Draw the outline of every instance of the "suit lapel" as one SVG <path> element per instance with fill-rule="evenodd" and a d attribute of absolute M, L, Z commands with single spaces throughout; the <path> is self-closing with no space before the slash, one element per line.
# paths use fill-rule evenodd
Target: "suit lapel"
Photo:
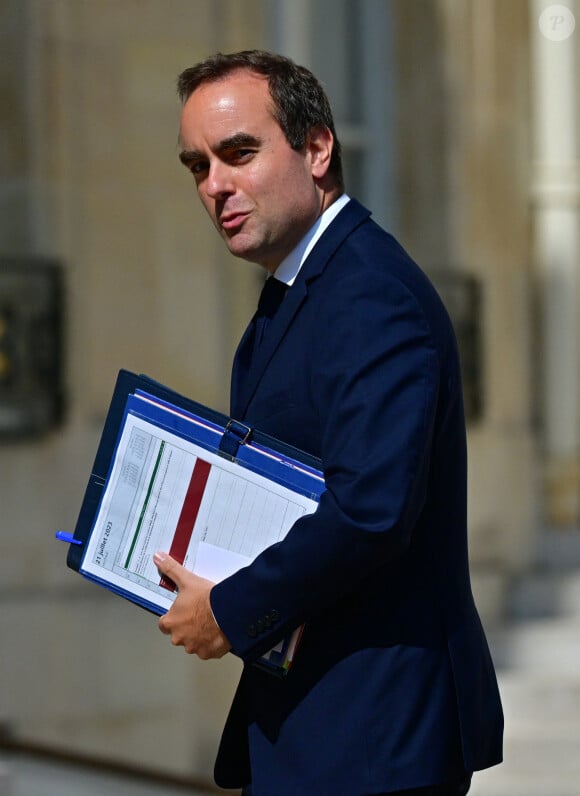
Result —
<path fill-rule="evenodd" d="M 293 286 L 289 289 L 277 313 L 269 325 L 266 338 L 253 358 L 250 343 L 252 323 L 250 323 L 241 340 L 234 358 L 231 387 L 231 416 L 242 420 L 266 368 L 303 302 L 307 299 L 309 283 L 320 276 L 333 254 L 351 232 L 368 218 L 371 213 L 352 199 L 338 215 L 318 241 L 304 263 Z"/>
<path fill-rule="evenodd" d="M 277 313 L 270 323 L 264 340 L 257 351 L 255 356 L 251 357 L 251 345 L 244 345 L 248 337 L 248 329 L 243 338 L 235 358 L 232 376 L 232 410 L 237 412 L 236 416 L 242 419 L 266 368 L 275 351 L 307 294 L 306 285 L 302 282 L 297 282 L 288 291 Z"/>
<path fill-rule="evenodd" d="M 232 369 L 230 395 L 230 416 L 237 419 L 241 419 L 243 413 L 241 408 L 242 402 L 243 385 L 251 366 L 251 358 L 253 346 L 253 327 L 254 319 L 252 319 L 245 331 L 235 352 Z"/>

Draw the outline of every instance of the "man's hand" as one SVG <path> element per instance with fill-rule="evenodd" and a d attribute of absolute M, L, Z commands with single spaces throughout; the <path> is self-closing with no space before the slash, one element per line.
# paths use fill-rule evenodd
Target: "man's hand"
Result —
<path fill-rule="evenodd" d="M 177 586 L 178 594 L 171 608 L 159 621 L 160 630 L 171 637 L 171 642 L 177 646 L 183 646 L 186 652 L 198 655 L 201 659 L 220 658 L 232 648 L 229 642 L 218 626 L 211 610 L 209 595 L 213 584 L 187 570 L 167 554 L 158 552 L 154 555 L 153 560 L 160 573 L 170 578 Z"/>

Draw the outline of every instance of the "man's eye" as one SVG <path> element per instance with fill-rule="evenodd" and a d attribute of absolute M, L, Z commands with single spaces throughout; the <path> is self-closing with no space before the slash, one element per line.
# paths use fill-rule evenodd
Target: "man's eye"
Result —
<path fill-rule="evenodd" d="M 254 150 L 250 149 L 238 149 L 233 152 L 232 159 L 236 161 L 245 160 L 249 159 L 255 152 Z"/>
<path fill-rule="evenodd" d="M 200 161 L 194 163 L 190 166 L 190 170 L 193 175 L 196 176 L 202 173 L 207 170 L 208 166 L 207 162 Z"/>

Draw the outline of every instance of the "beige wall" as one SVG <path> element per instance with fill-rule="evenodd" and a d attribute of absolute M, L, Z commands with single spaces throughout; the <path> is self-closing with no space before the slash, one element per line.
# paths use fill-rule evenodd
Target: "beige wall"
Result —
<path fill-rule="evenodd" d="M 42 244 L 61 253 L 70 271 L 72 391 L 80 378 L 87 388 L 74 397 L 85 412 L 98 415 L 109 397 L 111 376 L 120 366 L 145 371 L 205 400 L 227 408 L 227 362 L 246 314 L 247 282 L 251 282 L 252 268 L 228 261 L 198 206 L 193 185 L 177 159 L 178 103 L 173 89 L 178 71 L 218 47 L 255 45 L 260 39 L 260 16 L 255 10 L 256 4 L 246 3 L 247 15 L 231 13 L 239 4 L 172 0 L 168 6 L 154 0 L 61 2 L 33 2 L 27 33 L 32 39 L 34 118 L 48 121 L 33 126 L 34 177 L 48 190 L 52 213 Z M 243 300 L 233 302 L 227 282 L 231 271 L 240 288 Z M 236 33 L 221 25 L 219 9 Z"/>

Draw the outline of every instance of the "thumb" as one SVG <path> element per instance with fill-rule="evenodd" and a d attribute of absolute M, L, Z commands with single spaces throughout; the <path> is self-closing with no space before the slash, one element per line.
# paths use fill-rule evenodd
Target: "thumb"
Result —
<path fill-rule="evenodd" d="M 167 554 L 163 552 L 156 552 L 153 557 L 153 561 L 160 573 L 167 576 L 179 587 L 182 579 L 181 575 L 184 568 L 177 561 Z"/>

